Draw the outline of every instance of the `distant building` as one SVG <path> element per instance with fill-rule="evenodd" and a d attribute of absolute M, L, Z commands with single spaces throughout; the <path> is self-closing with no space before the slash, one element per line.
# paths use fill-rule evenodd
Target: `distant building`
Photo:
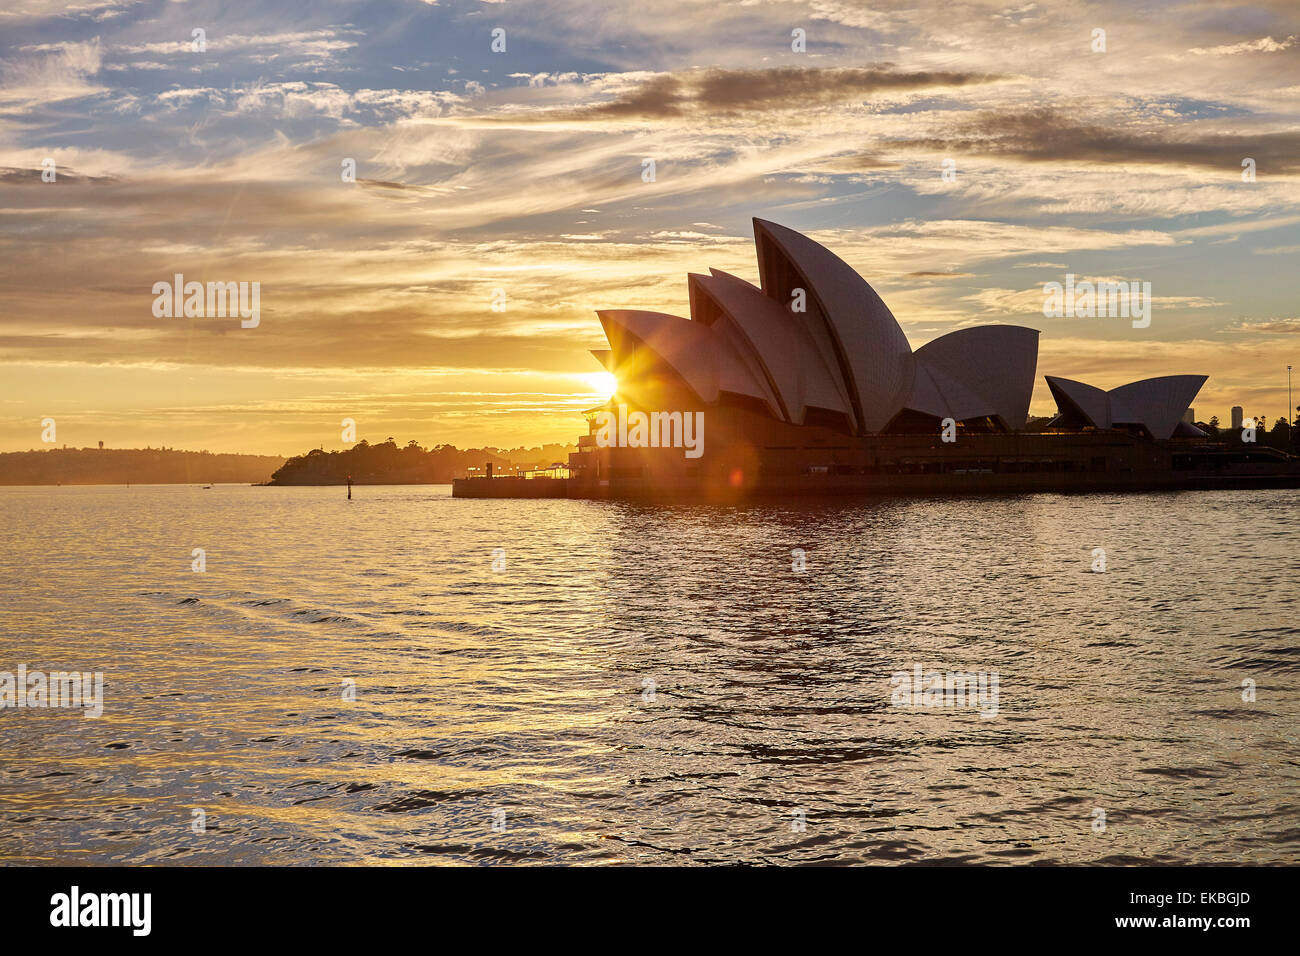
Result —
<path fill-rule="evenodd" d="M 104 443 L 101 439 L 98 443 L 98 447 L 101 451 L 104 447 Z"/>
<path fill-rule="evenodd" d="M 1182 419 L 1183 422 L 1189 425 L 1195 425 L 1195 409 L 1189 407 L 1184 413 Z"/>
<path fill-rule="evenodd" d="M 1233 406 L 1231 410 L 1232 429 L 1237 430 L 1243 427 L 1244 414 L 1242 406 Z"/>

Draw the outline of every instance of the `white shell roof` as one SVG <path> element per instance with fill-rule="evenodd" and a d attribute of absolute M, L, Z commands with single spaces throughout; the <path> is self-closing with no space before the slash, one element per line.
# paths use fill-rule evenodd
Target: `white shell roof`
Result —
<path fill-rule="evenodd" d="M 818 311 L 831 336 L 852 397 L 856 396 L 861 412 L 862 426 L 869 431 L 879 431 L 897 414 L 912 386 L 913 364 L 910 343 L 888 308 L 867 282 L 845 262 L 817 242 L 789 228 L 756 218 L 754 224 L 764 292 L 781 302 L 787 290 L 778 290 L 766 272 L 764 250 L 770 243 L 805 282 L 808 301 L 807 321 L 814 321 Z"/>
<path fill-rule="evenodd" d="M 1203 375 L 1173 375 L 1146 379 L 1119 387 L 1110 391 L 1112 420 L 1116 423 L 1142 423 L 1155 438 L 1168 438 L 1172 436 L 1183 416 L 1208 377 Z M 1122 405 L 1125 409 L 1125 418 L 1117 411 Z"/>
<path fill-rule="evenodd" d="M 838 369 L 822 355 L 803 323 L 795 320 L 795 315 L 748 282 L 718 270 L 712 270 L 712 276 L 690 275 L 693 312 L 700 313 L 695 307 L 700 296 L 706 296 L 723 316 L 713 326 L 733 327 L 751 347 L 781 401 L 790 421 L 802 423 L 809 406 L 845 413 L 851 423 L 854 419 L 853 409 Z"/>
<path fill-rule="evenodd" d="M 617 375 L 627 368 L 642 372 L 658 364 L 679 376 L 706 404 L 717 401 L 721 390 L 760 399 L 766 402 L 774 415 L 780 416 L 780 405 L 767 383 L 760 378 L 733 344 L 708 325 L 666 313 L 637 310 L 600 310 L 598 314 L 613 352 L 612 369 Z M 648 360 L 640 353 L 649 350 Z"/>
<path fill-rule="evenodd" d="M 1067 401 L 1087 420 L 1096 427 L 1105 428 L 1111 427 L 1110 405 L 1107 393 L 1103 390 L 1085 383 L 1054 376 L 1044 376 L 1058 405 L 1064 412 L 1062 402 Z"/>
<path fill-rule="evenodd" d="M 1143 425 L 1156 439 L 1168 439 L 1174 434 L 1183 415 L 1207 379 L 1205 375 L 1176 375 L 1145 379 L 1115 388 L 1107 392 L 1084 383 L 1052 376 L 1045 377 L 1052 392 L 1063 411 L 1063 402 L 1068 402 L 1096 427 L 1106 428 L 1121 424 Z"/>
<path fill-rule="evenodd" d="M 959 421 L 986 416 L 998 416 L 1009 429 L 1020 429 L 1027 420 L 1036 369 L 1039 331 L 1030 328 L 1007 325 L 989 325 L 956 330 L 933 340 L 915 352 L 917 372 L 907 407 Z"/>
<path fill-rule="evenodd" d="M 1037 358 L 1038 331 L 1001 324 L 963 329 L 935 339 L 915 353 L 890 310 L 866 281 L 838 257 L 813 240 L 776 223 L 753 220 L 762 288 L 713 269 L 712 276 L 690 275 L 692 319 L 642 310 L 607 310 L 598 312 L 612 348 L 592 352 L 609 370 L 631 376 L 658 366 L 676 374 L 706 402 L 714 402 L 722 390 L 763 400 L 776 418 L 802 424 L 811 408 L 843 413 L 857 433 L 880 431 L 905 408 L 959 420 L 996 415 L 1011 429 L 1021 428 L 1027 417 Z M 1186 387 L 1134 385 L 1108 395 L 1085 384 L 1049 378 L 1049 385 L 1093 421 L 1111 424 L 1113 413 L 1129 417 L 1142 414 L 1144 423 L 1161 428 L 1172 413 L 1175 423 L 1195 392 L 1174 412 Z M 789 298 L 794 288 L 805 289 L 807 311 L 793 312 Z M 1174 376 L 1179 380 L 1205 380 L 1195 376 Z"/>

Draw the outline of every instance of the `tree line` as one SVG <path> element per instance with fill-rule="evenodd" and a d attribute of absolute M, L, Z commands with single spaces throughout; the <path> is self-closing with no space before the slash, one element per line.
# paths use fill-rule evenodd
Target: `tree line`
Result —
<path fill-rule="evenodd" d="M 505 450 L 494 447 L 461 449 L 447 443 L 426 448 L 412 440 L 400 447 L 391 436 L 385 442 L 372 445 L 363 439 L 347 450 L 327 452 L 319 448 L 289 459 L 271 477 L 271 485 L 300 485 L 341 484 L 350 479 L 357 484 L 387 484 L 450 483 L 453 478 L 463 476 L 472 468 L 482 469 L 488 462 L 493 465 L 494 473 L 505 474 L 567 462 L 569 453 L 576 450 L 576 446 L 555 444 Z"/>

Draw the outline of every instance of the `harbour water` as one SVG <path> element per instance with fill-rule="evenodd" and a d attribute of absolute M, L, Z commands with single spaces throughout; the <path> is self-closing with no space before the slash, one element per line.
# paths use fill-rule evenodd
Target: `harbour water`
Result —
<path fill-rule="evenodd" d="M 1300 491 L 1270 491 L 657 506 L 586 501 L 453 500 L 446 486 L 325 488 L 217 486 L 0 488 L 0 670 L 103 672 L 103 716 L 39 706 L 0 709 L 0 862 L 47 864 L 170 863 L 197 864 L 1300 863 Z M 899 703 L 891 677 L 917 669 L 997 676 L 996 714 L 947 701 Z"/>

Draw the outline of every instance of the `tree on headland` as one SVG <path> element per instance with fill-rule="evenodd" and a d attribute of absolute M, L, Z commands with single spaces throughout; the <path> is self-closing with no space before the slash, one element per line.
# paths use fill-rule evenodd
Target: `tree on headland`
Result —
<path fill-rule="evenodd" d="M 309 485 L 344 484 L 351 477 L 354 484 L 448 483 L 454 478 L 466 475 L 472 467 L 481 469 L 490 462 L 496 474 L 507 474 L 516 469 L 545 467 L 555 462 L 567 463 L 568 456 L 577 446 L 552 444 L 504 451 L 494 447 L 461 450 L 447 443 L 426 449 L 413 439 L 400 449 L 392 437 L 378 445 L 368 445 L 363 439 L 344 451 L 324 452 L 317 450 L 290 459 L 271 476 L 272 485 Z"/>
<path fill-rule="evenodd" d="M 284 457 L 187 451 L 169 447 L 136 449 L 86 447 L 82 448 L 60 448 L 0 453 L 0 485 L 68 485 L 260 483 L 285 462 Z"/>

